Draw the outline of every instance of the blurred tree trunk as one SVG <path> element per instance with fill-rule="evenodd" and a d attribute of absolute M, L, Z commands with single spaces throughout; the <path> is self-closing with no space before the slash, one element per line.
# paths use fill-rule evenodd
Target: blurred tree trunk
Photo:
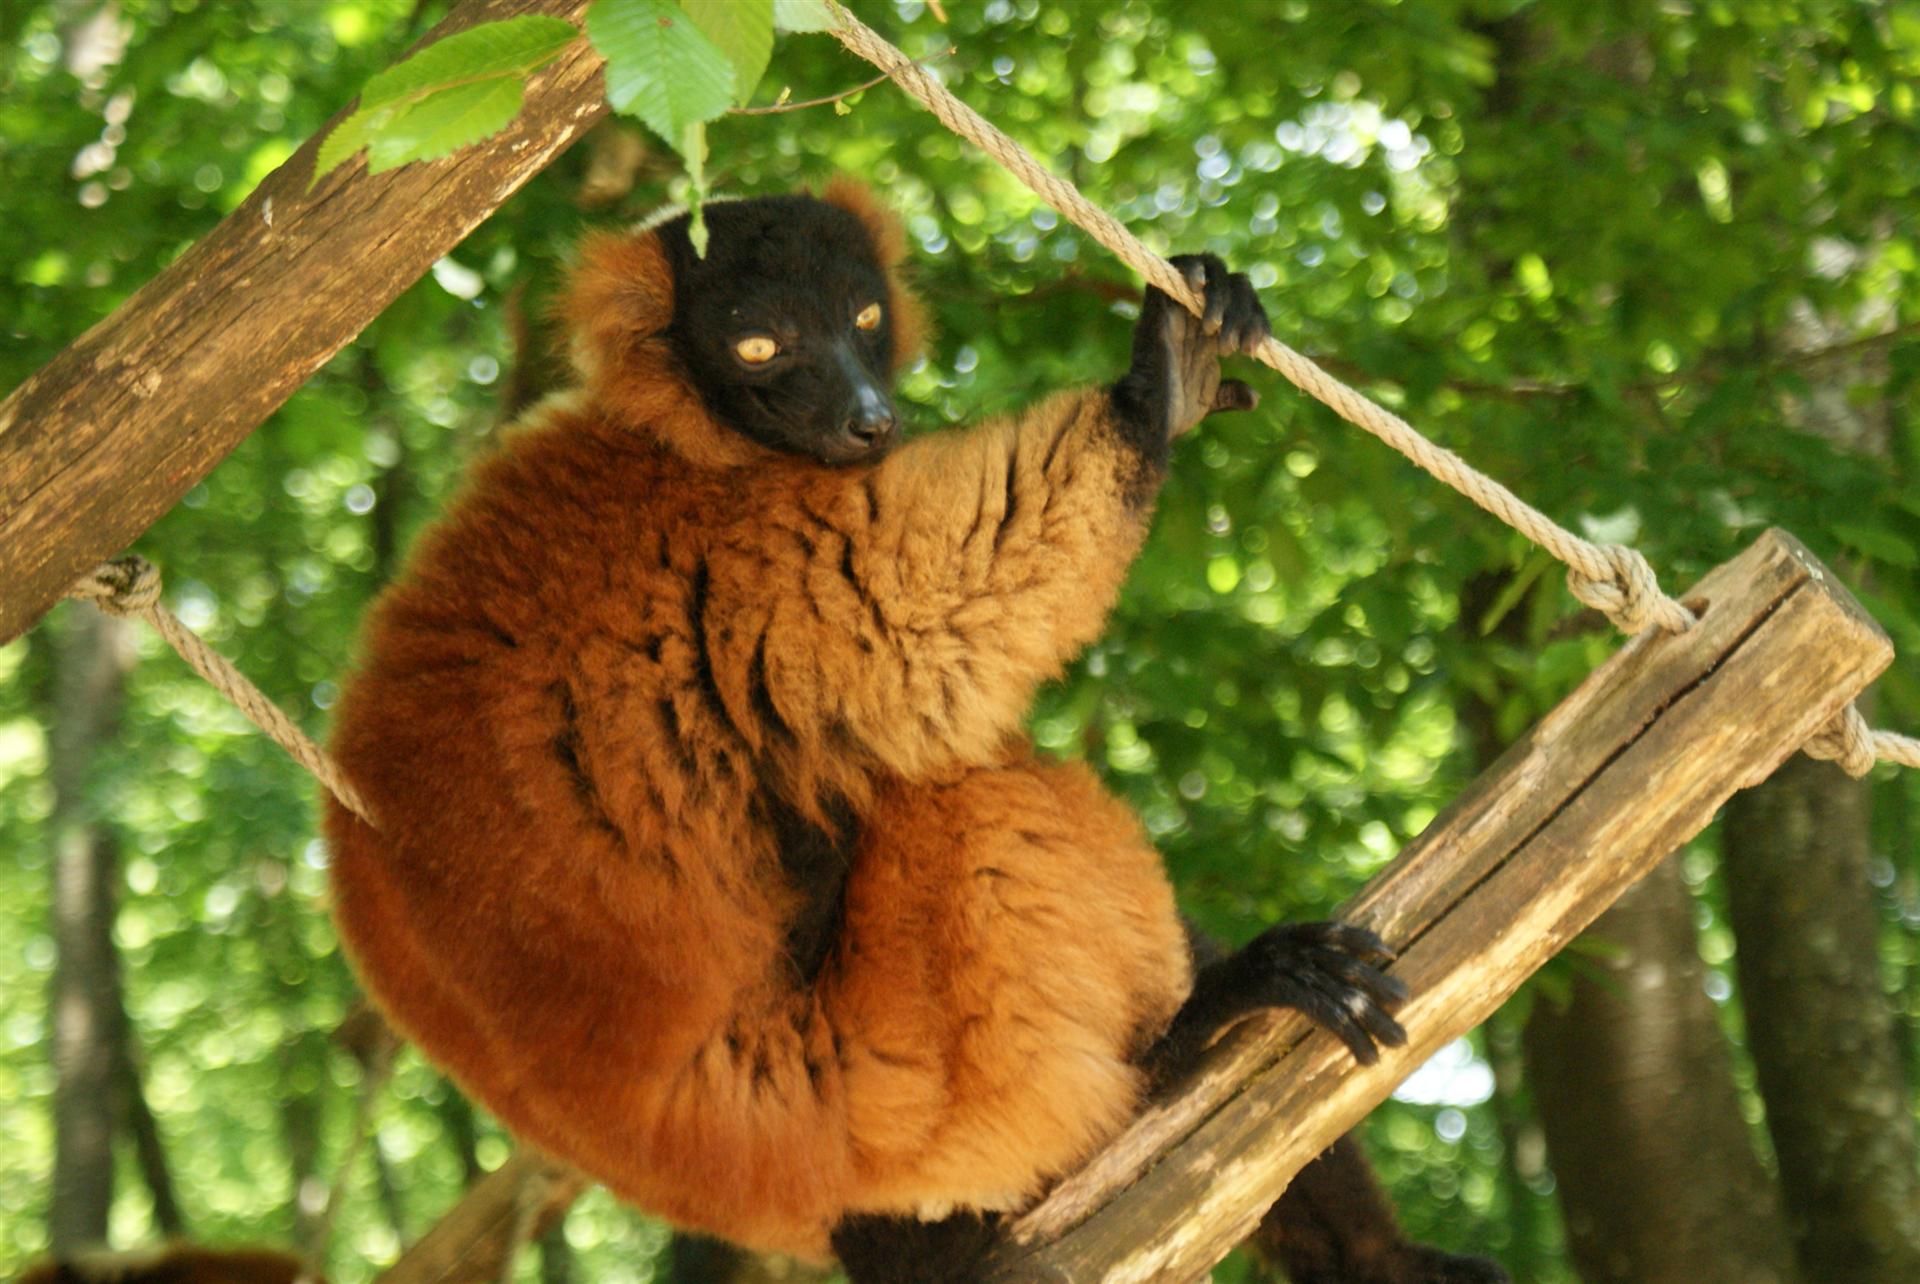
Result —
<path fill-rule="evenodd" d="M 1521 1023 L 1511 1005 L 1483 1026 L 1486 1054 L 1494 1076 L 1494 1092 L 1488 1103 L 1498 1128 L 1503 1150 L 1497 1176 L 1505 1196 L 1507 1245 L 1495 1254 L 1517 1280 L 1535 1278 L 1552 1264 L 1544 1248 L 1555 1240 L 1547 1225 L 1552 1214 L 1548 1163 L 1544 1133 L 1525 1073 Z"/>
<path fill-rule="evenodd" d="M 116 903 L 117 859 L 111 836 L 99 825 L 86 796 L 86 782 L 99 748 L 117 722 L 130 654 L 125 624 L 88 608 L 69 609 L 53 643 L 55 676 L 49 768 L 55 793 L 49 825 L 53 879 L 52 923 L 57 959 L 51 987 L 51 1046 L 56 1079 L 54 1094 L 55 1150 L 49 1225 L 52 1250 L 60 1254 L 106 1242 L 113 1191 L 113 1145 L 116 1117 L 116 1040 L 123 1019 L 112 931 Z"/>
<path fill-rule="evenodd" d="M 470 1187 L 486 1173 L 478 1158 L 478 1129 L 471 1104 L 451 1080 L 443 1080 L 443 1095 L 437 1110 L 441 1123 L 461 1165 L 464 1186 Z"/>
<path fill-rule="evenodd" d="M 1586 1284 L 1627 1281 L 1637 1284 L 1760 1284 L 1795 1280 L 1792 1252 L 1777 1193 L 1754 1153 L 1733 1082 L 1730 1053 L 1703 983 L 1691 898 L 1674 856 L 1620 898 L 1579 940 L 1617 955 L 1600 976 L 1584 966 L 1563 1009 L 1539 985 L 1520 1040 L 1522 1061 L 1557 1187 L 1571 1257 Z M 1507 746 L 1497 727 L 1497 692 L 1461 703 L 1457 714 L 1478 768 L 1484 770 Z M 1503 596 L 1511 577 L 1487 575 L 1471 580 L 1461 591 L 1461 618 L 1481 620 Z M 1531 649 L 1539 642 L 1524 633 L 1527 610 L 1516 607 L 1499 620 L 1492 639 Z M 1517 1120 L 1501 1119 L 1517 1177 L 1536 1164 Z M 1513 1053 L 1493 1054 L 1512 1110 Z"/>
<path fill-rule="evenodd" d="M 538 1238 L 540 1284 L 570 1284 L 573 1275 L 572 1252 L 565 1235 L 564 1219 L 564 1214 Z"/>
<path fill-rule="evenodd" d="M 320 1139 L 319 1100 L 306 1067 L 311 1066 L 316 1055 L 305 1046 L 314 1038 L 310 1033 L 301 1033 L 284 1040 L 278 1049 L 277 1066 L 281 1094 L 280 1121 L 289 1164 L 289 1201 L 293 1243 L 300 1245 L 312 1244 L 317 1236 L 318 1219 L 325 1202 L 325 1186 L 318 1174 Z"/>
<path fill-rule="evenodd" d="M 1734 797 L 1727 810 L 1724 843 L 1739 976 L 1752 1048 L 1790 1220 L 1804 1272 L 1824 1284 L 1920 1279 L 1920 1164 L 1909 1101 L 1910 1080 L 1881 978 L 1879 928 L 1870 882 L 1870 787 L 1830 765 L 1795 756 L 1767 781 Z M 1870 303 L 1856 315 L 1833 318 L 1805 299 L 1789 315 L 1776 344 L 1785 354 L 1831 353 L 1810 365 L 1785 399 L 1789 419 L 1843 452 L 1886 460 L 1895 428 L 1883 391 L 1891 374 L 1885 349 L 1843 341 L 1891 328 L 1899 318 L 1891 302 Z M 1834 277 L 1859 267 L 1859 248 L 1836 241 L 1823 245 L 1819 272 Z"/>
<path fill-rule="evenodd" d="M 185 1238 L 187 1231 L 184 1217 L 179 1206 L 158 1124 L 146 1099 L 140 1069 L 124 1007 L 124 993 L 116 993 L 115 1075 L 119 1085 L 118 1108 L 135 1150 L 137 1163 L 152 1197 L 152 1217 L 155 1228 L 166 1238 Z"/>
<path fill-rule="evenodd" d="M 1733 1083 L 1728 1049 L 1703 982 L 1691 901 L 1676 859 L 1668 859 L 1596 922 L 1581 939 L 1620 953 L 1601 966 L 1604 976 L 1579 975 L 1565 1009 L 1538 995 L 1524 1037 L 1528 1067 L 1561 1197 L 1572 1260 L 1587 1283 L 1760 1284 L 1797 1278 L 1776 1191 L 1754 1154 Z"/>
<path fill-rule="evenodd" d="M 374 1172 L 376 1191 L 380 1205 L 395 1236 L 396 1242 L 404 1248 L 409 1241 L 407 1216 L 398 1178 L 377 1130 L 369 1132 L 366 1143 L 370 1162 Z"/>
<path fill-rule="evenodd" d="M 1737 795 L 1727 809 L 1724 841 L 1739 977 L 1752 1047 L 1793 1231 L 1806 1276 L 1823 1284 L 1861 1284 L 1920 1279 L 1920 1181 L 1908 1087 L 1880 974 L 1878 921 L 1869 884 L 1868 785 L 1827 764 L 1796 756 L 1765 783 Z"/>

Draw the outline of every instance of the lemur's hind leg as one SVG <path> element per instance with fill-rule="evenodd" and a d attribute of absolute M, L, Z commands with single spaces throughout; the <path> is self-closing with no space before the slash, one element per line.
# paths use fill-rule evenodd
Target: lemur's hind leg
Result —
<path fill-rule="evenodd" d="M 999 1215 L 963 1211 L 933 1222 L 897 1216 L 859 1215 L 843 1220 L 832 1232 L 832 1246 L 851 1284 L 970 1284 L 979 1278 L 981 1260 L 995 1241 Z"/>
<path fill-rule="evenodd" d="M 1080 764 L 1018 761 L 970 771 L 945 784 L 897 784 L 885 790 L 865 819 L 845 892 L 843 928 L 817 986 L 836 1037 L 855 1172 L 848 1213 L 904 1213 L 936 1220 L 955 1210 L 1017 1207 L 1095 1152 L 1134 1115 L 1148 1086 L 1138 1060 L 1170 1022 L 1190 986 L 1189 950 L 1162 864 L 1133 814 Z"/>
<path fill-rule="evenodd" d="M 1170 1022 L 1190 986 L 1189 948 L 1161 862 L 1129 809 L 1105 792 L 1084 765 L 1016 761 L 937 785 L 895 785 L 867 815 L 846 890 L 844 928 L 819 982 L 836 1034 L 858 1182 L 831 1242 L 854 1284 L 959 1284 L 974 1277 L 999 1209 L 1017 1207 L 1090 1156 L 1135 1114 L 1148 1086 L 1138 1060 Z"/>
<path fill-rule="evenodd" d="M 1258 1252 L 1282 1266 L 1292 1284 L 1508 1284 L 1510 1278 L 1500 1266 L 1484 1258 L 1455 1255 L 1407 1240 L 1356 1139 L 1347 1135 L 1300 1171 L 1265 1217 L 1253 1239 Z"/>
<path fill-rule="evenodd" d="M 1195 939 L 1197 970 L 1193 991 L 1160 1041 L 1149 1052 L 1144 1065 L 1159 1083 L 1184 1071 L 1227 1026 L 1261 1009 L 1296 1009 L 1340 1038 L 1363 1065 L 1378 1061 L 1378 1045 L 1401 1046 L 1407 1035 L 1390 1013 L 1408 998 L 1405 983 L 1380 971 L 1377 965 L 1392 961 L 1394 954 L 1375 933 L 1335 921 L 1277 924 L 1236 952 L 1223 956 Z"/>

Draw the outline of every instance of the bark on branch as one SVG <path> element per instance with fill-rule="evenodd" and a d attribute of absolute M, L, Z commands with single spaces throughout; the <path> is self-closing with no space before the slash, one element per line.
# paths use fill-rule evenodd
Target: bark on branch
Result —
<path fill-rule="evenodd" d="M 347 163 L 307 190 L 320 137 L 310 140 L 194 247 L 0 402 L 0 643 L 22 633 L 86 570 L 129 545 L 394 298 L 606 112 L 599 57 L 580 39 L 530 79 L 521 115 L 502 132 L 449 157 L 368 176 L 361 161 Z M 477 23 L 538 11 L 578 22 L 589 0 L 467 0 L 425 38 L 429 42 Z"/>
<path fill-rule="evenodd" d="M 1291 1016 L 1249 1023 L 1218 1047 L 1201 1073 L 1143 1116 L 1104 1153 L 1015 1223 L 992 1276 L 995 1281 L 1181 1281 L 1199 1277 L 1251 1231 L 1297 1170 L 1360 1119 L 1438 1047 L 1478 1023 L 1627 887 L 1705 825 L 1733 791 L 1766 776 L 1891 660 L 1891 644 L 1836 580 L 1792 537 L 1774 531 L 1696 586 L 1685 600 L 1703 618 L 1683 635 L 1638 635 L 1504 756 L 1355 900 L 1345 915 L 1376 930 L 1401 952 L 1393 972 L 1409 983 L 1414 997 L 1399 1014 L 1411 1040 L 1372 1067 L 1357 1067 L 1336 1040 Z"/>
<path fill-rule="evenodd" d="M 587 1184 L 585 1178 L 522 1145 L 501 1166 L 483 1177 L 416 1243 L 378 1277 L 378 1284 L 474 1284 L 501 1279 L 519 1249 L 553 1225 Z"/>

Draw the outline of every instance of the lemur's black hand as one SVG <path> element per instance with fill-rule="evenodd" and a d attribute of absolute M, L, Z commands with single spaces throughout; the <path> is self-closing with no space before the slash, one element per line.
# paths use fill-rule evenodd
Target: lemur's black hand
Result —
<path fill-rule="evenodd" d="M 1336 922 L 1288 923 L 1267 929 L 1227 962 L 1235 969 L 1245 1003 L 1297 1009 L 1339 1037 L 1363 1065 L 1379 1060 L 1378 1044 L 1398 1047 L 1407 1041 L 1406 1033 L 1390 1014 L 1409 997 L 1405 984 L 1375 967 L 1394 958 L 1393 952 L 1372 931 Z"/>
<path fill-rule="evenodd" d="M 1393 960 L 1393 952 L 1372 931 L 1336 922 L 1285 923 L 1268 929 L 1238 952 L 1200 968 L 1192 993 L 1163 1037 L 1148 1054 L 1146 1065 L 1157 1082 L 1184 1071 L 1224 1027 L 1261 1008 L 1295 1008 L 1340 1038 L 1363 1065 L 1379 1061 L 1378 1045 L 1401 1046 L 1408 1036 L 1390 1014 L 1409 997 L 1405 984 L 1375 966 Z"/>
<path fill-rule="evenodd" d="M 1186 432 L 1212 411 L 1252 409 L 1259 399 L 1250 387 L 1237 380 L 1221 380 L 1218 362 L 1223 355 L 1251 352 L 1272 332 L 1264 310 L 1245 274 L 1232 274 L 1217 256 L 1181 255 L 1170 260 L 1205 301 L 1204 314 L 1198 318 L 1159 289 L 1148 286 L 1134 334 L 1132 362 L 1128 373 L 1113 387 L 1113 400 L 1119 417 L 1147 458 L 1163 458 L 1168 442 Z"/>

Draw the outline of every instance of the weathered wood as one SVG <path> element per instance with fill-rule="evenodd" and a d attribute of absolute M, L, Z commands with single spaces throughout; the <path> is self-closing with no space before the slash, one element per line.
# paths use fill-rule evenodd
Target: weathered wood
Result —
<path fill-rule="evenodd" d="M 479 1179 L 445 1215 L 392 1265 L 378 1275 L 378 1284 L 476 1284 L 500 1280 L 510 1255 L 553 1225 L 588 1184 L 583 1176 L 522 1145 L 498 1168 Z"/>
<path fill-rule="evenodd" d="M 1891 661 L 1885 635 L 1827 571 L 1790 535 L 1770 531 L 1740 556 L 1707 576 L 1685 599 L 1703 618 L 1682 635 L 1644 634 L 1630 641 L 1506 755 L 1357 897 L 1344 916 L 1378 931 L 1401 955 L 1392 968 L 1414 995 L 1399 1015 L 1411 1039 L 1372 1067 L 1357 1067 L 1339 1042 L 1293 1015 L 1250 1022 L 1216 1048 L 1203 1071 L 1016 1223 L 993 1280 L 1180 1281 L 1198 1277 L 1249 1233 L 1295 1172 L 1360 1119 L 1441 1045 L 1477 1024 L 1641 875 L 1706 824 L 1732 792 L 1768 774 Z"/>
<path fill-rule="evenodd" d="M 606 111 L 598 55 L 581 39 L 530 79 L 523 112 L 505 131 L 444 159 L 368 176 L 360 159 L 340 167 L 307 191 L 320 135 L 301 148 L 205 238 L 0 402 L 0 643 L 22 633 L 83 573 L 131 543 L 391 301 Z M 477 23 L 536 11 L 578 21 L 589 0 L 467 0 L 425 38 L 430 41 Z"/>

